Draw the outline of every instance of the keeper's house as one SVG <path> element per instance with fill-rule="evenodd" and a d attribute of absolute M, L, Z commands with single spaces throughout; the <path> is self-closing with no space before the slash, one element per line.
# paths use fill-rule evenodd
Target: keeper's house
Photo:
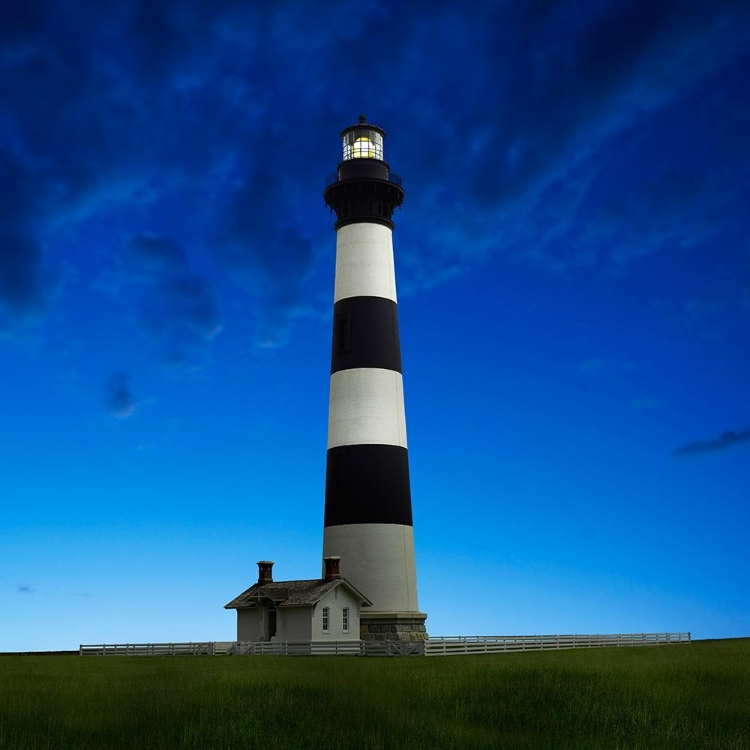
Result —
<path fill-rule="evenodd" d="M 340 557 L 324 557 L 325 577 L 320 579 L 274 582 L 272 578 L 273 561 L 258 561 L 259 573 L 258 582 L 227 604 L 225 609 L 237 609 L 237 642 L 259 641 L 285 642 L 304 641 L 360 641 L 360 611 L 362 607 L 372 606 L 372 602 L 341 576 L 339 571 Z"/>

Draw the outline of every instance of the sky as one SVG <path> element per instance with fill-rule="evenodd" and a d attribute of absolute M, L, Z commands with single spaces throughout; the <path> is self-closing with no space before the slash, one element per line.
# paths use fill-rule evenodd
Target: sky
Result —
<path fill-rule="evenodd" d="M 257 579 L 256 560 L 273 559 L 278 580 L 318 577 L 322 544 L 335 231 L 321 192 L 341 153 L 340 132 L 362 114 L 386 131 L 386 156 L 407 192 L 394 234 L 420 606 L 431 636 L 690 631 L 695 639 L 750 636 L 750 238 L 750 6 L 745 2 L 588 1 L 341 3 L 123 0 L 119 3 L 28 0 L 4 11 L 0 46 L 0 651 L 71 649 L 81 643 L 233 640 L 236 616 L 222 606 Z"/>

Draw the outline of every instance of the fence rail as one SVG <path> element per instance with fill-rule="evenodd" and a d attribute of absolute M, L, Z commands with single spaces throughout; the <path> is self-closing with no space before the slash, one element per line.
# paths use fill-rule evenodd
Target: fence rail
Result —
<path fill-rule="evenodd" d="M 349 641 L 239 642 L 213 642 L 114 644 L 80 644 L 78 655 L 101 656 L 109 655 L 128 656 L 229 655 L 273 654 L 278 655 L 344 655 L 377 656 L 417 655 L 438 656 L 467 654 L 504 653 L 518 651 L 605 647 L 660 645 L 690 643 L 691 633 L 659 633 L 584 635 L 470 636 L 434 637 L 422 642 L 386 641 L 379 642 Z"/>

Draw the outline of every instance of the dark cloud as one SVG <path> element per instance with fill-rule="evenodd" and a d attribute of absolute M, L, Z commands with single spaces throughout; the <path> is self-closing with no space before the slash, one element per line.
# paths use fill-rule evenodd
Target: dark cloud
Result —
<path fill-rule="evenodd" d="M 36 306 L 40 299 L 41 289 L 40 276 L 41 252 L 37 244 L 30 238 L 3 232 L 0 236 L 0 298 L 12 312 L 22 313 Z"/>
<path fill-rule="evenodd" d="M 738 432 L 732 431 L 728 431 L 724 433 L 719 437 L 715 439 L 703 441 L 692 441 L 682 446 L 674 451 L 674 455 L 679 456 L 716 451 L 725 449 L 750 440 L 750 428 Z"/>
<path fill-rule="evenodd" d="M 275 223 L 270 231 L 264 226 L 275 212 L 275 200 L 258 189 L 259 179 L 256 184 L 244 186 L 236 192 L 230 205 L 222 244 L 222 255 L 235 280 L 259 301 L 262 309 L 255 332 L 256 344 L 265 347 L 274 347 L 286 342 L 290 322 L 301 305 L 300 287 L 311 268 L 314 256 L 310 241 L 304 236 L 300 227 L 279 225 L 286 218 L 282 209 L 279 223 Z"/>
<path fill-rule="evenodd" d="M 747 139 L 742 136 L 749 111 L 744 90 L 749 60 L 745 41 L 750 30 L 750 7 L 739 3 L 602 3 L 587 11 L 574 3 L 499 5 L 476 38 L 458 83 L 444 73 L 442 60 L 458 59 L 473 26 L 472 16 L 438 16 L 434 45 L 449 51 L 430 60 L 428 67 L 400 65 L 409 78 L 407 91 L 425 91 L 425 118 L 408 147 L 406 167 L 422 176 L 427 186 L 405 183 L 429 198 L 407 203 L 416 227 L 432 226 L 429 234 L 414 232 L 409 239 L 419 254 L 412 271 L 427 278 L 439 268 L 465 265 L 493 250 L 538 262 L 552 270 L 597 264 L 618 266 L 639 256 L 734 231 L 748 198 L 738 186 L 748 183 Z M 496 33 L 498 42 L 489 50 L 482 42 Z M 744 176 L 721 180 L 720 173 Z"/>
<path fill-rule="evenodd" d="M 338 129 L 355 119 L 361 106 L 389 132 L 394 168 L 404 173 L 408 211 L 399 219 L 405 287 L 444 280 L 497 250 L 557 269 L 600 262 L 617 264 L 683 239 L 681 235 L 705 236 L 748 201 L 731 189 L 748 176 L 744 148 L 746 44 L 750 15 L 747 3 L 602 2 L 591 8 L 573 2 L 474 3 L 470 9 L 445 1 L 429 8 L 363 0 L 355 11 L 331 2 L 311 12 L 302 1 L 268 5 L 226 0 L 190 2 L 130 0 L 111 6 L 86 1 L 70 4 L 29 0 L 9 17 L 0 34 L 0 171 L 0 194 L 11 199 L 0 207 L 0 300 L 20 314 L 45 302 L 44 265 L 58 262 L 58 238 L 106 215 L 119 236 L 170 237 L 172 243 L 149 247 L 144 239 L 132 252 L 140 274 L 169 276 L 162 290 L 169 323 L 163 326 L 149 313 L 151 328 L 179 360 L 182 340 L 202 340 L 217 324 L 211 287 L 189 268 L 212 266 L 252 293 L 260 339 L 278 342 L 302 303 L 304 284 L 331 235 L 320 196 L 322 178 L 336 165 Z M 680 150 L 654 154 L 649 174 L 635 174 L 629 166 L 657 143 L 679 141 Z M 669 106 L 692 98 L 694 118 L 667 117 Z M 693 209 L 706 202 L 712 220 Z M 108 263 L 103 249 L 90 262 Z M 727 169 L 734 169 L 735 179 L 721 181 Z"/>
<path fill-rule="evenodd" d="M 187 260 L 183 251 L 168 238 L 150 235 L 143 235 L 131 238 L 128 247 L 128 264 L 133 270 L 148 273 L 161 272 L 180 275 L 188 272 Z"/>
<path fill-rule="evenodd" d="M 28 594 L 36 593 L 36 590 L 27 584 L 22 585 L 17 585 L 17 593 Z"/>
<path fill-rule="evenodd" d="M 187 361 L 204 347 L 221 330 L 215 295 L 211 287 L 197 277 L 186 275 L 162 279 L 154 287 L 149 300 L 141 311 L 142 320 L 157 340 L 168 360 L 174 363 L 182 363 Z"/>
<path fill-rule="evenodd" d="M 111 374 L 104 383 L 104 401 L 105 407 L 110 414 L 119 419 L 123 419 L 128 417 L 132 414 L 136 407 L 137 403 L 132 395 L 130 387 L 130 378 L 126 372 L 118 371 Z"/>
<path fill-rule="evenodd" d="M 0 64 L 0 106 L 4 113 L 0 157 L 16 160 L 19 180 L 2 182 L 22 197 L 5 210 L 0 235 L 7 247 L 0 265 L 0 299 L 20 310 L 45 295 L 39 277 L 41 252 L 26 229 L 62 222 L 63 227 L 80 225 L 105 212 L 111 217 L 119 212 L 119 231 L 144 237 L 148 232 L 175 237 L 173 246 L 136 243 L 133 256 L 140 252 L 141 273 L 162 273 L 161 300 L 149 300 L 148 324 L 177 360 L 185 356 L 183 341 L 201 339 L 218 326 L 212 288 L 187 269 L 185 249 L 222 258 L 239 257 L 227 267 L 244 284 L 251 271 L 260 277 L 252 282 L 260 315 L 270 308 L 280 318 L 298 301 L 300 281 L 310 266 L 309 242 L 295 225 L 284 230 L 291 243 L 277 237 L 278 213 L 267 212 L 252 226 L 236 212 L 248 204 L 245 185 L 257 175 L 263 178 L 249 188 L 282 211 L 280 196 L 315 195 L 323 170 L 316 170 L 314 190 L 284 183 L 289 174 L 311 172 L 309 161 L 301 165 L 291 145 L 299 143 L 298 126 L 292 116 L 309 81 L 296 79 L 310 73 L 283 62 L 315 57 L 336 25 L 326 23 L 337 14 L 322 10 L 302 22 L 296 6 L 273 11 L 253 8 L 242 2 L 151 3 L 138 0 L 107 10 L 88 2 L 67 7 L 36 1 L 13 17 Z M 357 16 L 342 35 L 353 36 L 364 19 Z M 274 245 L 289 252 L 288 264 L 277 261 Z M 366 14 L 373 6 L 363 3 L 358 10 Z M 313 42 L 299 55 L 294 47 Z M 166 311 L 163 323 L 154 316 Z"/>
<path fill-rule="evenodd" d="M 168 238 L 151 235 L 141 235 L 130 239 L 127 246 L 124 267 L 124 277 L 130 288 L 129 299 L 136 305 L 138 318 L 155 340 L 163 355 L 172 363 L 185 363 L 197 356 L 221 329 L 221 324 L 215 291 L 209 283 L 191 271 L 185 252 Z"/>
<path fill-rule="evenodd" d="M 4 305 L 11 314 L 19 315 L 37 308 L 41 301 L 43 288 L 42 255 L 40 247 L 30 229 L 31 200 L 29 193 L 29 183 L 22 166 L 14 156 L 0 149 L 0 305 Z"/>

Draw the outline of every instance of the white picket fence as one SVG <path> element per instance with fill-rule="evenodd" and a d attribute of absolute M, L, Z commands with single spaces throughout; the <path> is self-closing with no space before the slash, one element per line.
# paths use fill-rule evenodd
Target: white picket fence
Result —
<path fill-rule="evenodd" d="M 244 655 L 263 654 L 286 655 L 347 655 L 376 656 L 419 655 L 436 656 L 514 652 L 519 651 L 678 644 L 690 643 L 692 634 L 688 633 L 659 633 L 584 635 L 478 636 L 432 637 L 423 642 L 384 641 L 380 642 L 348 641 L 243 642 L 146 643 L 138 644 L 80 644 L 79 655 L 165 656 L 186 655 Z"/>
<path fill-rule="evenodd" d="M 465 654 L 502 653 L 518 651 L 605 647 L 658 645 L 690 643 L 691 633 L 680 633 L 601 634 L 595 635 L 578 634 L 566 635 L 496 636 L 465 636 L 429 638 L 426 644 L 426 656 L 437 656 Z"/>
<path fill-rule="evenodd" d="M 108 655 L 137 656 L 211 655 L 249 655 L 262 654 L 285 655 L 361 655 L 363 650 L 361 641 L 344 641 L 252 642 L 216 642 L 105 644 L 80 644 L 79 655 L 103 656 Z"/>
<path fill-rule="evenodd" d="M 187 643 L 137 643 L 115 644 L 80 644 L 79 649 L 79 656 L 92 655 L 103 656 L 107 655 L 128 656 L 165 656 L 188 655 L 218 655 L 226 653 L 224 646 L 233 646 L 232 641 L 226 644 L 219 642 L 189 642 Z"/>
<path fill-rule="evenodd" d="M 229 655 L 251 655 L 255 654 L 296 655 L 362 655 L 362 641 L 351 640 L 347 641 L 309 641 L 287 642 L 240 642 L 228 644 L 224 654 Z"/>

